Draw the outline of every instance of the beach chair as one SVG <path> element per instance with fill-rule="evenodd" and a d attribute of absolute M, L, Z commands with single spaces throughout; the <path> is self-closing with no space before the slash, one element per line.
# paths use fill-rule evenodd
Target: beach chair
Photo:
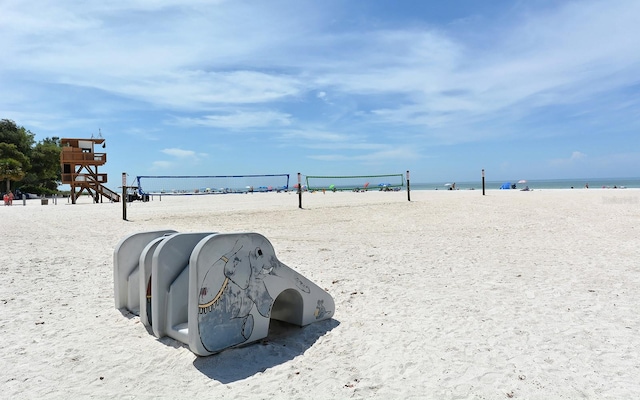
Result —
<path fill-rule="evenodd" d="M 139 262 L 141 253 L 148 243 L 159 237 L 176 232 L 173 230 L 159 230 L 132 234 L 125 237 L 115 246 L 114 253 L 114 291 L 115 307 L 118 309 L 126 309 L 135 315 L 139 314 L 140 303 Z"/>

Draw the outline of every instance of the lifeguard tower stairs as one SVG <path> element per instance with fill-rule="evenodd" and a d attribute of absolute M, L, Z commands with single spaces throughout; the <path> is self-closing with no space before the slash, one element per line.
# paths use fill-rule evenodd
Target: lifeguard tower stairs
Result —
<path fill-rule="evenodd" d="M 62 184 L 69 184 L 71 187 L 71 198 L 72 204 L 76 204 L 77 198 L 85 191 L 97 202 L 105 198 L 115 202 L 120 202 L 120 195 L 104 186 L 107 182 L 107 173 L 98 174 L 98 167 L 105 164 L 107 160 L 106 153 L 102 153 L 94 152 L 95 145 L 102 145 L 103 149 L 105 139 L 101 138 L 82 139 L 68 138 L 64 138 L 60 141 L 62 148 L 60 158 L 62 173 Z"/>

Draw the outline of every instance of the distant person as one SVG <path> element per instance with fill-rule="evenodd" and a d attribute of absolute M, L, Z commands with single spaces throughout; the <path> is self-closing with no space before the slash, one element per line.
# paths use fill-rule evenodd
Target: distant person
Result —
<path fill-rule="evenodd" d="M 8 202 L 11 207 L 14 197 L 14 196 L 12 192 L 9 192 L 8 195 Z"/>
<path fill-rule="evenodd" d="M 589 184 L 587 182 L 585 185 L 586 190 L 587 189 L 589 188 Z"/>

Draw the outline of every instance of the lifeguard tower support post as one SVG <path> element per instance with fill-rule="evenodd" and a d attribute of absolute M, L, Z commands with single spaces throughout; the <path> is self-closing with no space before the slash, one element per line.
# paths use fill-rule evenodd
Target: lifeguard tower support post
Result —
<path fill-rule="evenodd" d="M 105 197 L 112 201 L 116 202 L 120 201 L 120 195 L 104 186 L 107 181 L 107 173 L 102 174 L 98 173 L 98 166 L 105 164 L 107 160 L 106 153 L 98 153 L 94 152 L 94 145 L 104 145 L 105 139 L 101 138 L 80 139 L 68 138 L 64 138 L 60 141 L 62 148 L 60 158 L 62 173 L 62 183 L 71 185 L 71 198 L 72 204 L 76 204 L 76 200 L 84 190 L 98 202 L 100 196 Z"/>

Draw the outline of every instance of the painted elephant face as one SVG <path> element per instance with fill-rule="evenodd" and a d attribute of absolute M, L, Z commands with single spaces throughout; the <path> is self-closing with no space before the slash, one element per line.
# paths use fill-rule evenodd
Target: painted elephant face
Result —
<path fill-rule="evenodd" d="M 279 262 L 273 253 L 269 251 L 268 245 L 263 252 L 263 247 L 257 247 L 254 251 L 250 252 L 250 257 L 253 270 L 254 274 L 255 274 L 254 279 L 260 279 L 269 274 L 278 266 Z"/>
<path fill-rule="evenodd" d="M 261 248 L 260 247 L 256 247 L 254 251 L 251 251 L 249 255 L 254 272 L 259 273 L 260 273 L 265 266 L 265 258 L 266 258 Z"/>

